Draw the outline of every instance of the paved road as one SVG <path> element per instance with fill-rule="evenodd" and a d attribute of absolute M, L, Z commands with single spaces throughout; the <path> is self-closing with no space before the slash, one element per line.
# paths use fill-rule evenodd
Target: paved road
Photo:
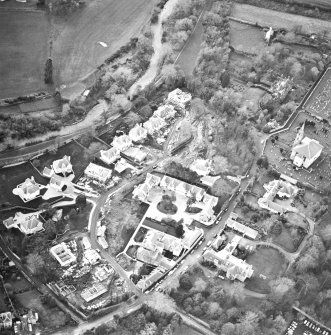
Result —
<path fill-rule="evenodd" d="M 0 248 L 5 255 L 12 261 L 14 262 L 18 270 L 27 278 L 29 282 L 37 288 L 40 292 L 44 294 L 48 294 L 53 297 L 59 307 L 65 312 L 70 314 L 73 319 L 79 324 L 83 322 L 83 318 L 75 310 L 64 304 L 59 300 L 57 295 L 49 288 L 34 277 L 32 273 L 24 266 L 23 266 L 21 262 L 7 246 L 1 235 L 0 236 Z"/>

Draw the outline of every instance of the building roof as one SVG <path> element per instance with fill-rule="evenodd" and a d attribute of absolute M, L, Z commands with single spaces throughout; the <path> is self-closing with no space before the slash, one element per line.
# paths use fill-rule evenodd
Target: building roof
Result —
<path fill-rule="evenodd" d="M 293 147 L 293 151 L 295 151 L 297 156 L 301 157 L 299 158 L 304 158 L 304 157 L 309 160 L 310 160 L 318 154 L 320 154 L 323 148 L 323 146 L 317 141 L 316 140 L 305 137 L 301 142 L 301 143 Z"/>
<path fill-rule="evenodd" d="M 117 148 L 111 147 L 110 149 L 106 150 L 101 150 L 100 153 L 100 159 L 107 163 L 108 164 L 112 163 L 120 157 L 120 152 Z"/>
<path fill-rule="evenodd" d="M 96 283 L 91 287 L 85 288 L 81 293 L 81 297 L 87 302 L 89 302 L 95 299 L 105 293 L 107 290 L 106 286 L 100 283 Z"/>
<path fill-rule="evenodd" d="M 147 130 L 144 128 L 143 128 L 141 124 L 136 124 L 135 127 L 132 128 L 129 133 L 129 136 L 132 141 L 139 141 L 144 138 L 147 137 Z"/>
<path fill-rule="evenodd" d="M 55 172 L 57 173 L 61 173 L 65 172 L 67 173 L 72 172 L 72 166 L 70 161 L 71 157 L 66 155 L 61 159 L 57 160 L 54 161 L 52 165 Z"/>
<path fill-rule="evenodd" d="M 52 176 L 53 172 L 53 170 L 47 167 L 44 167 L 42 174 L 47 177 L 50 178 Z"/>
<path fill-rule="evenodd" d="M 62 188 L 63 184 L 64 186 L 63 180 L 62 180 L 57 176 L 53 175 L 50 180 L 50 185 L 56 188 Z"/>
<path fill-rule="evenodd" d="M 143 125 L 146 130 L 150 133 L 152 133 L 159 130 L 165 126 L 166 124 L 164 120 L 162 118 L 158 117 L 151 117 L 150 119 L 146 121 Z"/>
<path fill-rule="evenodd" d="M 160 118 L 167 119 L 175 116 L 176 112 L 173 105 L 165 104 L 167 105 L 162 105 L 158 107 L 158 108 L 153 114 L 154 117 L 158 117 Z"/>
<path fill-rule="evenodd" d="M 190 169 L 193 171 L 195 171 L 198 175 L 203 176 L 204 176 L 208 175 L 211 169 L 211 160 L 197 159 L 190 165 Z"/>
<path fill-rule="evenodd" d="M 146 152 L 142 150 L 137 147 L 130 147 L 130 148 L 124 151 L 123 153 L 128 156 L 134 159 L 135 161 L 140 162 L 141 162 L 147 157 L 147 153 Z"/>
<path fill-rule="evenodd" d="M 178 88 L 168 94 L 168 99 L 171 103 L 172 102 L 179 104 L 182 107 L 188 102 L 192 99 L 191 94 L 182 91 Z"/>
<path fill-rule="evenodd" d="M 44 229 L 43 226 L 42 222 L 35 216 L 32 217 L 20 223 L 21 230 L 27 234 L 30 234 L 35 233 Z"/>
<path fill-rule="evenodd" d="M 112 171 L 108 169 L 101 166 L 97 165 L 93 163 L 90 163 L 85 170 L 85 174 L 90 177 L 93 178 L 94 178 L 100 181 L 104 181 L 110 178 L 112 173 Z"/>
<path fill-rule="evenodd" d="M 11 324 L 12 322 L 12 313 L 10 312 L 5 312 L 0 314 L 0 324 Z"/>
<path fill-rule="evenodd" d="M 108 244 L 104 236 L 99 236 L 98 238 L 98 242 L 102 247 L 103 249 L 107 249 L 109 245 Z"/>
<path fill-rule="evenodd" d="M 17 195 L 25 202 L 31 201 L 40 195 L 40 186 L 35 180 L 33 176 L 30 177 L 32 178 L 26 178 L 26 180 L 22 183 L 18 185 L 14 190 L 13 188 L 13 194 Z"/>
<path fill-rule="evenodd" d="M 123 135 L 114 137 L 112 144 L 112 146 L 119 149 L 120 151 L 126 148 L 127 148 L 132 145 L 132 142 L 129 136 L 125 134 Z"/>
<path fill-rule="evenodd" d="M 76 258 L 70 250 L 66 244 L 67 243 L 62 242 L 62 243 L 56 245 L 50 248 L 50 252 L 62 266 L 66 266 L 76 261 Z"/>
<path fill-rule="evenodd" d="M 122 158 L 118 161 L 117 162 L 115 166 L 115 171 L 119 173 L 121 173 L 126 170 L 126 169 L 130 167 L 130 166 L 127 161 L 123 158 Z"/>
<path fill-rule="evenodd" d="M 226 222 L 226 225 L 231 228 L 253 239 L 256 239 L 258 235 L 258 231 L 255 230 L 234 220 L 232 218 L 228 218 Z"/>

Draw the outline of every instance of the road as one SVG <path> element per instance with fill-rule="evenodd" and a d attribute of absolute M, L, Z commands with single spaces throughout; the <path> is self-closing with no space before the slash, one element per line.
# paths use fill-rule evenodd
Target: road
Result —
<path fill-rule="evenodd" d="M 53 297 L 57 304 L 62 310 L 71 315 L 72 319 L 76 321 L 79 324 L 83 322 L 83 319 L 81 315 L 77 313 L 74 309 L 64 304 L 59 300 L 57 295 L 49 288 L 34 277 L 32 273 L 24 266 L 23 266 L 21 262 L 7 246 L 1 235 L 0 236 L 0 249 L 10 260 L 14 262 L 18 270 L 27 278 L 29 282 L 37 288 L 40 292 L 44 294 L 48 294 Z"/>

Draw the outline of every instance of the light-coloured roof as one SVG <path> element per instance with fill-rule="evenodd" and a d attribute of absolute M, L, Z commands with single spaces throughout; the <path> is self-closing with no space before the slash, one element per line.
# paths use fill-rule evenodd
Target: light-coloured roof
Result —
<path fill-rule="evenodd" d="M 137 147 L 130 147 L 130 148 L 124 151 L 123 153 L 128 156 L 133 158 L 135 160 L 139 162 L 141 162 L 147 157 L 147 153 L 146 152 L 142 150 Z"/>
<path fill-rule="evenodd" d="M 320 154 L 323 148 L 323 146 L 317 141 L 316 140 L 305 137 L 301 142 L 300 144 L 296 145 L 293 149 L 296 153 L 298 155 L 302 158 L 305 157 L 309 160 L 313 158 L 316 154 Z"/>
<path fill-rule="evenodd" d="M 93 177 L 100 180 L 104 180 L 111 177 L 112 171 L 101 166 L 97 165 L 93 163 L 90 163 L 85 170 L 85 174 L 86 174 L 91 177 Z"/>

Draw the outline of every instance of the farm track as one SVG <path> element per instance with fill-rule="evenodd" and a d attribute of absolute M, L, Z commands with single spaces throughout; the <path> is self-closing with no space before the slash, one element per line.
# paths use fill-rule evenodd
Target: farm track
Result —
<path fill-rule="evenodd" d="M 244 4 L 240 4 L 236 3 L 233 8 L 232 16 L 238 19 L 244 20 L 259 24 L 263 26 L 271 26 L 275 28 L 284 28 L 290 30 L 298 26 L 302 26 L 304 32 L 309 34 L 316 33 L 327 31 L 330 39 L 331 37 L 331 22 L 327 21 L 303 16 L 299 15 L 290 14 L 273 10 L 263 8 Z"/>
<path fill-rule="evenodd" d="M 143 26 L 149 22 L 150 14 L 155 1 L 145 0 L 91 0 L 83 10 L 73 15 L 70 21 L 54 23 L 54 29 L 56 37 L 53 43 L 53 55 L 55 82 L 58 85 L 63 83 L 68 84 L 73 83 L 95 70 L 108 57 L 129 41 L 131 37 L 138 36 Z M 101 41 L 107 43 L 108 47 L 104 48 L 96 42 Z"/>

